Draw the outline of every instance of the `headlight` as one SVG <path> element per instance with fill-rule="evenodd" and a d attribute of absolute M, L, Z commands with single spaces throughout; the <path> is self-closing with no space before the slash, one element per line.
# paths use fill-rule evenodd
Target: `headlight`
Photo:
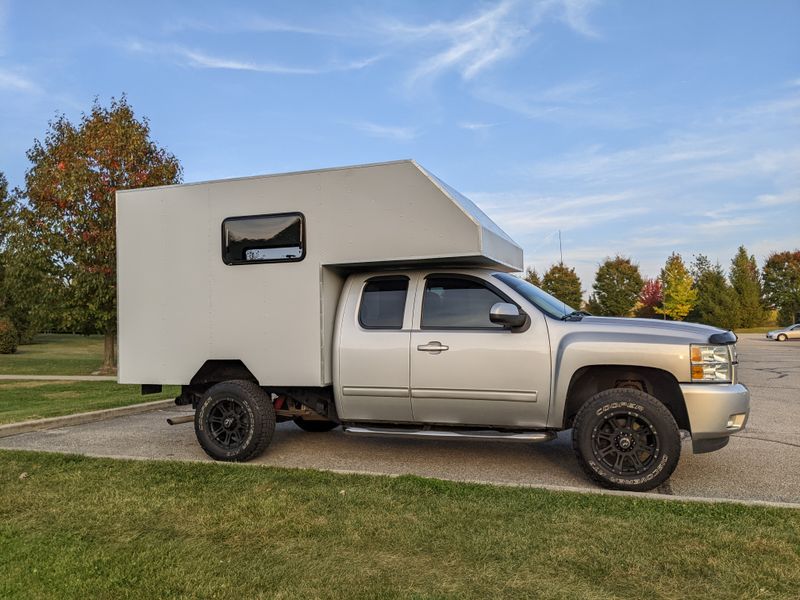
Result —
<path fill-rule="evenodd" d="M 691 381 L 706 382 L 730 382 L 732 378 L 732 366 L 735 350 L 729 345 L 716 346 L 706 345 L 694 345 L 690 345 L 691 370 Z"/>

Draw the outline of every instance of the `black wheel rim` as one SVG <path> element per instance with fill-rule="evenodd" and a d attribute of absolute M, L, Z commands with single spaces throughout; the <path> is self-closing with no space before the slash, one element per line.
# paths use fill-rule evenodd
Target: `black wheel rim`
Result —
<path fill-rule="evenodd" d="M 602 421 L 592 431 L 592 449 L 595 459 L 615 475 L 624 476 L 637 476 L 645 473 L 654 466 L 660 453 L 660 442 L 655 428 L 649 420 L 639 413 L 623 410 L 604 414 Z"/>
<path fill-rule="evenodd" d="M 241 447 L 245 441 L 251 425 L 249 414 L 242 402 L 234 398 L 226 397 L 218 400 L 209 410 L 206 422 L 210 436 L 216 443 L 227 450 L 232 450 Z"/>

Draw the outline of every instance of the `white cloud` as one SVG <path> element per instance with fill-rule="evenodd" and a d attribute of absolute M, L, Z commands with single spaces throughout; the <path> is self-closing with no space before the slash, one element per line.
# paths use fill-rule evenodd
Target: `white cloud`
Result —
<path fill-rule="evenodd" d="M 319 75 L 329 73 L 363 69 L 380 60 L 381 56 L 374 56 L 347 62 L 336 61 L 314 66 L 298 66 L 269 62 L 238 59 L 212 55 L 202 51 L 175 44 L 169 44 L 151 43 L 134 40 L 125 44 L 126 49 L 132 52 L 168 56 L 173 61 L 193 68 L 244 71 L 283 75 Z"/>
<path fill-rule="evenodd" d="M 188 31 L 195 31 L 215 33 L 241 33 L 245 32 L 260 33 L 283 33 L 316 36 L 339 36 L 344 33 L 338 30 L 318 28 L 296 24 L 256 15 L 249 15 L 230 19 L 224 19 L 215 23 L 193 19 L 182 18 L 166 24 L 163 28 L 164 32 L 173 33 Z"/>
<path fill-rule="evenodd" d="M 14 72 L 8 70 L 0 69 L 0 90 L 6 90 L 14 92 L 36 93 L 40 90 L 39 86 L 29 78 Z"/>
<path fill-rule="evenodd" d="M 448 21 L 438 21 L 422 25 L 415 25 L 394 21 L 384 21 L 379 28 L 385 36 L 397 43 L 409 45 L 429 45 L 438 48 L 418 63 L 409 76 L 408 83 L 412 85 L 422 81 L 432 81 L 449 71 L 457 71 L 464 80 L 471 80 L 495 64 L 513 57 L 534 40 L 536 29 L 546 18 L 551 17 L 563 20 L 571 29 L 583 35 L 595 36 L 586 19 L 593 3 L 580 0 L 542 0 L 535 2 L 526 2 L 519 0 L 502 0 L 469 17 Z"/>
<path fill-rule="evenodd" d="M 791 189 L 775 194 L 760 194 L 756 199 L 759 204 L 770 206 L 788 204 L 796 204 L 800 209 L 800 189 Z"/>
<path fill-rule="evenodd" d="M 457 127 L 471 131 L 484 131 L 490 129 L 496 125 L 492 123 L 476 122 L 460 122 Z"/>
<path fill-rule="evenodd" d="M 409 141 L 417 137 L 419 133 L 416 128 L 408 127 L 383 125 L 365 121 L 352 124 L 356 129 L 372 137 L 382 138 L 397 141 Z"/>

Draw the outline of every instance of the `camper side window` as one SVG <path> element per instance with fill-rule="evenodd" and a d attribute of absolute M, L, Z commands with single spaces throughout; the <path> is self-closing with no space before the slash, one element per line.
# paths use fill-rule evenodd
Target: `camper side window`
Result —
<path fill-rule="evenodd" d="M 366 329 L 402 329 L 409 280 L 405 277 L 381 277 L 368 280 L 363 289 L 359 311 L 359 324 Z"/>
<path fill-rule="evenodd" d="M 224 220 L 222 224 L 222 256 L 225 264 L 234 265 L 302 260 L 305 254 L 304 233 L 304 216 L 299 213 L 283 213 L 283 214 L 231 217 Z"/>

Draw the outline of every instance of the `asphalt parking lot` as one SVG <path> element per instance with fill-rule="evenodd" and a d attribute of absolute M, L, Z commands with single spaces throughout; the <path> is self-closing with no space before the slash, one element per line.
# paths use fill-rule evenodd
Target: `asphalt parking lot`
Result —
<path fill-rule="evenodd" d="M 769 342 L 761 334 L 744 334 L 739 341 L 740 380 L 750 388 L 752 396 L 751 415 L 745 431 L 734 436 L 727 447 L 715 453 L 692 455 L 689 440 L 684 442 L 681 460 L 670 482 L 658 489 L 659 493 L 695 497 L 776 501 L 800 504 L 800 342 Z M 328 433 L 305 433 L 291 423 L 280 424 L 270 448 L 252 464 L 257 464 L 389 474 L 412 474 L 437 478 L 494 483 L 557 486 L 585 489 L 595 487 L 584 477 L 571 451 L 570 432 L 562 432 L 555 441 L 541 444 L 515 444 L 348 437 L 338 429 Z M 174 408 L 82 425 L 23 434 L 0 439 L 0 448 L 69 452 L 94 456 L 181 460 L 209 460 L 196 443 L 192 424 L 169 426 L 165 418 L 190 413 L 186 408 Z"/>

